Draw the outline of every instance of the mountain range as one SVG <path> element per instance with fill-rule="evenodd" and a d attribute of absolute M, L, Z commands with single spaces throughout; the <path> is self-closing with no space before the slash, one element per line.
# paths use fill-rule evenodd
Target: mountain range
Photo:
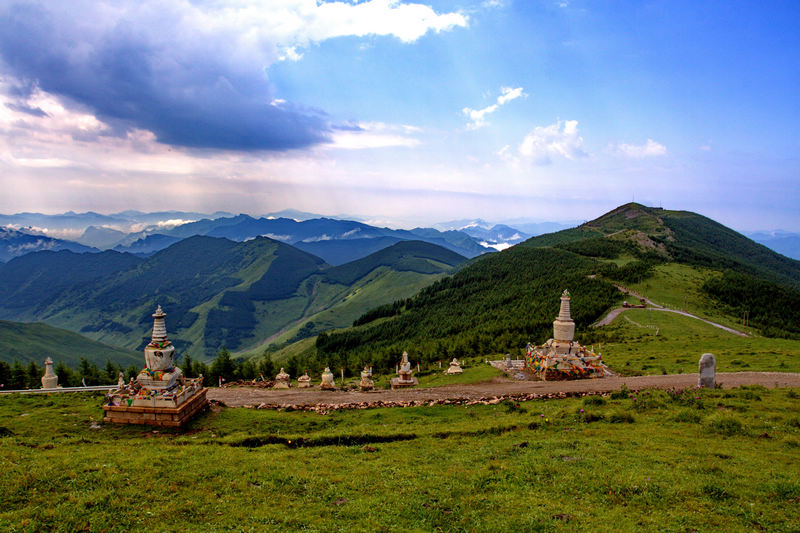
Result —
<path fill-rule="evenodd" d="M 0 266 L 0 317 L 16 321 L 41 321 L 78 332 L 96 340 L 133 350 L 140 350 L 149 339 L 153 310 L 160 304 L 170 316 L 171 337 L 178 348 L 200 358 L 211 357 L 222 344 L 233 350 L 256 346 L 284 333 L 294 338 L 312 335 L 326 329 L 346 326 L 370 307 L 408 296 L 446 274 L 466 258 L 439 246 L 419 241 L 401 241 L 368 256 L 337 266 L 328 265 L 323 259 L 273 239 L 261 237 L 242 242 L 196 235 L 179 241 L 147 258 L 111 251 L 92 254 L 78 254 L 67 251 L 33 253 L 18 257 Z"/>

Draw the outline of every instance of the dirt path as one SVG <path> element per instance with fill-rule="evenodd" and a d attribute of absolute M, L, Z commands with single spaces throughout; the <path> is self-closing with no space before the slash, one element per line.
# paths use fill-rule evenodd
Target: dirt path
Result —
<path fill-rule="evenodd" d="M 638 298 L 646 302 L 650 307 L 646 308 L 647 310 L 656 311 L 670 312 L 698 320 L 733 334 L 744 337 L 748 337 L 748 334 L 705 319 L 692 314 L 685 311 L 666 308 L 647 299 L 638 293 L 620 285 L 615 285 L 616 288 L 625 294 L 629 294 Z M 599 327 L 607 325 L 614 321 L 620 314 L 630 308 L 621 307 L 612 310 L 604 317 L 593 325 L 593 327 Z"/>
<path fill-rule="evenodd" d="M 496 378 L 487 382 L 463 385 L 453 385 L 431 388 L 419 388 L 396 390 L 383 390 L 368 392 L 323 391 L 316 388 L 279 390 L 239 387 L 209 389 L 207 398 L 219 401 L 230 407 L 267 405 L 300 407 L 324 404 L 329 405 L 384 402 L 430 401 L 455 399 L 476 400 L 508 395 L 568 393 L 600 393 L 618 390 L 623 384 L 633 390 L 648 388 L 691 388 L 697 386 L 698 374 L 677 374 L 646 376 L 624 377 L 555 382 L 515 381 L 504 378 Z M 766 387 L 800 387 L 800 373 L 754 372 L 718 373 L 717 380 L 725 389 L 747 385 L 762 385 Z"/>

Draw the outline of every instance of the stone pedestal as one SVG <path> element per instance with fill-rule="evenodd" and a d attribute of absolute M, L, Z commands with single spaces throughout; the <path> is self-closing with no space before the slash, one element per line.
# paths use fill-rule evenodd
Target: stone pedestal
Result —
<path fill-rule="evenodd" d="M 54 389 L 58 387 L 58 376 L 54 373 L 53 368 L 53 362 L 49 356 L 45 361 L 45 373 L 41 379 L 42 387 L 45 389 Z"/>
<path fill-rule="evenodd" d="M 417 378 L 412 377 L 411 365 L 409 361 L 407 352 L 404 352 L 397 372 L 399 376 L 391 379 L 391 387 L 392 389 L 413 387 L 419 384 Z"/>
<path fill-rule="evenodd" d="M 456 357 L 451 362 L 448 368 L 444 373 L 450 375 L 462 374 L 463 370 Z"/>
<path fill-rule="evenodd" d="M 372 374 L 369 368 L 365 367 L 361 374 L 361 378 L 359 386 L 362 391 L 368 391 L 374 389 L 374 383 L 372 380 Z"/>
<path fill-rule="evenodd" d="M 706 353 L 701 356 L 699 363 L 699 370 L 698 387 L 705 388 L 715 388 L 715 377 L 716 363 L 715 356 L 710 353 Z"/>
<path fill-rule="evenodd" d="M 290 376 L 285 372 L 283 368 L 281 368 L 278 374 L 275 379 L 275 382 L 273 388 L 278 389 L 286 389 L 290 388 Z"/>
<path fill-rule="evenodd" d="M 326 367 L 323 372 L 321 376 L 321 381 L 320 388 L 323 390 L 335 390 L 334 376 L 328 367 Z"/>
<path fill-rule="evenodd" d="M 298 381 L 297 387 L 300 388 L 309 388 L 313 385 L 311 385 L 311 380 L 310 376 L 308 376 L 307 372 L 304 372 L 304 375 L 299 377 L 297 381 Z"/>

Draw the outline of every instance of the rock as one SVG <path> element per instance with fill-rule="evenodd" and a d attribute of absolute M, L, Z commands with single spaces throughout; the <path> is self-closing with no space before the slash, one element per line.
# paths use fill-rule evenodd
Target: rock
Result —
<path fill-rule="evenodd" d="M 698 387 L 705 388 L 715 388 L 715 379 L 716 361 L 714 355 L 710 353 L 706 353 L 701 356 L 699 363 L 699 372 Z"/>

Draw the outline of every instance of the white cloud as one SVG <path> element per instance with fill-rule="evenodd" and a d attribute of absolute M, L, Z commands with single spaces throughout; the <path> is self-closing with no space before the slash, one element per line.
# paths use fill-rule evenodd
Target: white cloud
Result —
<path fill-rule="evenodd" d="M 351 129 L 335 131 L 332 136 L 332 142 L 326 145 L 332 148 L 351 150 L 394 147 L 413 147 L 419 145 L 420 140 L 410 135 L 421 132 L 418 127 L 407 125 L 395 125 L 378 122 L 358 123 Z"/>
<path fill-rule="evenodd" d="M 470 120 L 466 128 L 473 130 L 481 128 L 488 124 L 485 119 L 486 115 L 493 113 L 501 106 L 513 100 L 523 96 L 527 96 L 523 91 L 523 87 L 510 88 L 512 87 L 501 87 L 501 95 L 496 98 L 496 103 L 479 110 L 477 110 L 466 107 L 462 109 L 462 113 L 466 115 Z"/>
<path fill-rule="evenodd" d="M 618 153 L 627 157 L 638 159 L 666 155 L 667 151 L 665 146 L 651 139 L 647 139 L 646 143 L 642 145 L 634 145 L 623 143 L 619 143 L 615 149 Z"/>
<path fill-rule="evenodd" d="M 574 159 L 588 155 L 583 149 L 583 139 L 578 132 L 578 120 L 568 120 L 559 122 L 546 126 L 537 126 L 524 138 L 519 148 L 520 155 L 538 164 L 550 164 L 553 157 L 559 157 L 567 159 Z"/>

